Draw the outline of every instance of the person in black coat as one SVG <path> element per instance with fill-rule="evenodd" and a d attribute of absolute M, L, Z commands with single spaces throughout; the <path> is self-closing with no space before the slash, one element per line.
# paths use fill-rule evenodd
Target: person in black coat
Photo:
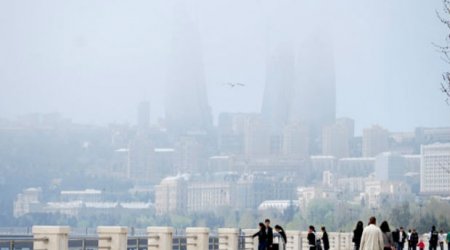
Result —
<path fill-rule="evenodd" d="M 310 250 L 316 250 L 316 240 L 315 229 L 313 225 L 309 226 L 307 238 Z"/>
<path fill-rule="evenodd" d="M 258 250 L 266 250 L 267 248 L 267 239 L 266 228 L 264 224 L 265 223 L 259 223 L 259 226 L 260 230 L 251 237 L 253 238 L 258 237 Z"/>
<path fill-rule="evenodd" d="M 327 232 L 325 227 L 323 227 L 321 228 L 323 235 L 322 233 L 322 238 L 323 246 L 324 250 L 329 250 L 330 248 L 329 240 Z"/>
<path fill-rule="evenodd" d="M 397 248 L 399 244 L 400 232 L 398 228 L 396 229 L 392 232 L 392 236 L 395 247 Z"/>
<path fill-rule="evenodd" d="M 416 250 L 418 242 L 419 242 L 419 236 L 417 232 L 416 233 L 416 229 L 413 229 L 410 237 L 410 246 L 411 250 Z"/>
<path fill-rule="evenodd" d="M 438 243 L 439 239 L 439 235 L 438 231 L 437 231 L 435 226 L 433 224 L 430 234 L 429 245 L 429 249 L 432 250 L 437 250 Z"/>
<path fill-rule="evenodd" d="M 267 249 L 272 249 L 273 243 L 273 230 L 270 226 L 270 220 L 268 219 L 265 220 L 265 225 L 266 239 Z"/>
<path fill-rule="evenodd" d="M 361 239 L 364 228 L 363 222 L 362 221 L 358 221 L 358 222 L 355 229 L 354 228 L 352 241 L 354 244 L 354 248 L 355 250 L 359 250 L 360 248 Z"/>

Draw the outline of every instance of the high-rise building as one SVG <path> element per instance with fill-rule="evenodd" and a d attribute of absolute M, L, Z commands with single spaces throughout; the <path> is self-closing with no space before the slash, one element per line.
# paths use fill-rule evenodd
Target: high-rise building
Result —
<path fill-rule="evenodd" d="M 309 128 L 301 124 L 297 123 L 298 124 L 290 124 L 285 127 L 283 133 L 283 155 L 288 158 L 295 159 L 307 159 L 309 156 Z"/>
<path fill-rule="evenodd" d="M 207 166 L 207 158 L 204 154 L 204 148 L 195 137 L 185 136 L 178 139 L 175 144 L 175 165 L 174 167 L 177 172 L 186 173 L 198 173 L 203 171 Z"/>
<path fill-rule="evenodd" d="M 295 56 L 294 49 L 289 46 L 282 47 L 278 45 L 277 49 L 270 53 L 266 66 L 266 83 L 264 93 L 262 108 L 262 116 L 265 122 L 270 126 L 271 134 L 281 134 L 282 130 L 288 121 L 289 113 L 293 95 L 293 87 L 295 80 Z"/>
<path fill-rule="evenodd" d="M 137 123 L 138 133 L 147 133 L 150 127 L 150 103 L 148 102 L 141 102 L 138 104 Z"/>
<path fill-rule="evenodd" d="M 329 38 L 321 33 L 313 32 L 299 45 L 296 61 L 296 78 L 293 91 L 293 96 L 289 116 L 290 121 L 300 122 L 309 126 L 311 132 L 312 138 L 320 138 L 323 126 L 334 123 L 336 112 L 336 102 L 335 71 L 333 54 L 333 50 Z M 317 145 L 313 145 L 313 153 L 318 153 L 321 151 L 317 147 Z"/>
<path fill-rule="evenodd" d="M 175 134 L 185 134 L 189 132 L 202 132 L 209 131 L 212 125 L 212 120 L 210 108 L 208 104 L 203 62 L 201 46 L 200 35 L 193 22 L 188 15 L 186 10 L 182 4 L 177 4 L 175 14 L 173 37 L 170 50 L 171 54 L 169 58 L 169 71 L 167 77 L 166 101 L 165 103 L 166 125 L 170 133 Z"/>
<path fill-rule="evenodd" d="M 446 143 L 442 144 L 421 145 L 421 151 L 420 192 L 424 194 L 450 196 L 450 143 Z"/>
<path fill-rule="evenodd" d="M 377 180 L 388 181 L 405 181 L 405 175 L 408 171 L 405 159 L 403 156 L 397 153 L 385 152 L 380 154 L 376 157 L 375 164 L 375 177 Z"/>
<path fill-rule="evenodd" d="M 331 155 L 337 158 L 342 158 L 350 156 L 350 144 L 354 134 L 354 124 L 353 120 L 346 118 L 342 118 L 337 120 L 334 124 L 330 125 L 324 127 L 322 133 L 322 155 Z"/>
<path fill-rule="evenodd" d="M 337 173 L 342 176 L 349 177 L 365 177 L 374 172 L 375 158 L 373 157 L 365 157 L 363 158 L 359 157 L 357 158 L 345 158 L 339 159 L 337 166 Z"/>
<path fill-rule="evenodd" d="M 362 147 L 363 157 L 374 157 L 381 153 L 389 150 L 389 131 L 377 125 L 375 125 L 370 128 L 363 129 Z"/>
<path fill-rule="evenodd" d="M 417 147 L 421 145 L 424 145 L 436 143 L 449 143 L 450 141 L 450 127 L 447 127 L 429 128 L 420 127 L 415 129 L 415 143 Z"/>
<path fill-rule="evenodd" d="M 151 164 L 151 160 L 154 154 L 154 149 L 151 144 L 148 138 L 141 136 L 137 136 L 129 143 L 128 154 L 128 168 L 127 175 L 129 179 L 139 181 L 150 181 L 152 174 Z"/>
<path fill-rule="evenodd" d="M 270 135 L 270 131 L 269 127 L 260 117 L 256 116 L 257 117 L 248 117 L 245 125 L 244 136 L 244 152 L 246 157 L 267 157 L 270 153 L 271 146 Z"/>

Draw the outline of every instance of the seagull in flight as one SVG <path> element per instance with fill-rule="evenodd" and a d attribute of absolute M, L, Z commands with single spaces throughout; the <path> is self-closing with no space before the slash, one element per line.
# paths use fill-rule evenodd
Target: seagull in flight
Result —
<path fill-rule="evenodd" d="M 232 88 L 237 87 L 235 86 L 244 87 L 245 85 L 245 84 L 238 82 L 228 82 L 224 84 L 227 85 Z"/>

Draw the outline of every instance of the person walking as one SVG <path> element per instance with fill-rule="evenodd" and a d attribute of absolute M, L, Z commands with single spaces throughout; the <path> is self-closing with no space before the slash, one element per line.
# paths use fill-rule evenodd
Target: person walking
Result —
<path fill-rule="evenodd" d="M 272 249 L 273 245 L 273 230 L 270 226 L 270 219 L 265 219 L 265 225 L 266 235 L 267 249 Z"/>
<path fill-rule="evenodd" d="M 411 237 L 412 231 L 410 228 L 407 233 L 408 250 L 412 250 L 411 241 Z"/>
<path fill-rule="evenodd" d="M 397 250 L 403 250 L 404 248 L 404 246 L 408 236 L 407 236 L 406 232 L 405 232 L 403 227 L 400 227 L 399 233 L 398 237 L 399 236 L 397 247 Z"/>
<path fill-rule="evenodd" d="M 353 236 L 352 241 L 354 244 L 354 250 L 359 250 L 360 248 L 360 244 L 363 231 L 364 230 L 363 223 L 362 221 L 358 221 L 354 230 L 353 231 Z"/>
<path fill-rule="evenodd" d="M 419 250 L 424 250 L 425 248 L 425 244 L 423 240 L 424 239 L 420 239 L 419 243 L 418 243 L 417 247 L 419 247 Z"/>
<path fill-rule="evenodd" d="M 437 231 L 435 226 L 433 224 L 430 234 L 429 245 L 429 249 L 432 250 L 437 250 L 437 248 L 439 240 L 439 235 L 438 231 Z"/>
<path fill-rule="evenodd" d="M 307 237 L 309 248 L 311 250 L 316 250 L 316 237 L 315 230 L 314 226 L 310 225 L 308 229 L 308 233 Z"/>
<path fill-rule="evenodd" d="M 439 235 L 438 237 L 439 241 L 440 250 L 444 250 L 444 247 L 445 235 L 443 230 L 440 230 Z"/>
<path fill-rule="evenodd" d="M 252 235 L 252 238 L 258 237 L 258 250 L 267 250 L 267 241 L 266 228 L 263 222 L 259 223 L 259 231 L 256 233 Z"/>
<path fill-rule="evenodd" d="M 400 232 L 398 228 L 396 228 L 396 229 L 391 232 L 391 233 L 393 240 L 394 244 L 393 245 L 394 249 L 397 249 L 399 244 Z"/>
<path fill-rule="evenodd" d="M 283 228 L 279 225 L 275 225 L 274 229 L 275 229 L 274 235 L 273 248 L 271 249 L 276 250 L 285 250 L 285 248 L 287 241 L 287 236 Z"/>
<path fill-rule="evenodd" d="M 417 245 L 419 241 L 419 236 L 416 230 L 417 229 L 413 229 L 410 237 L 410 242 L 409 242 L 411 249 L 411 250 L 415 250 L 417 249 Z"/>
<path fill-rule="evenodd" d="M 395 249 L 395 242 L 393 238 L 393 233 L 390 232 L 390 228 L 388 223 L 387 221 L 383 221 L 380 226 L 383 236 L 383 249 L 386 250 L 391 250 Z"/>
<path fill-rule="evenodd" d="M 361 239 L 360 250 L 382 250 L 383 248 L 383 235 L 380 229 L 376 225 L 376 218 L 372 216 L 369 220 L 369 224 L 368 226 L 364 228 Z"/>
<path fill-rule="evenodd" d="M 324 250 L 329 250 L 330 248 L 329 240 L 328 235 L 328 234 L 325 227 L 323 226 L 321 229 L 322 233 L 322 237 L 323 247 Z"/>
<path fill-rule="evenodd" d="M 447 233 L 446 240 L 448 247 L 447 249 L 450 250 L 450 231 Z"/>

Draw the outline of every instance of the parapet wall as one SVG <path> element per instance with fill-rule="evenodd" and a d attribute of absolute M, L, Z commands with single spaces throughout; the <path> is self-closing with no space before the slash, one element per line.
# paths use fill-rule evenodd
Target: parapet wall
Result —
<path fill-rule="evenodd" d="M 252 238 L 252 235 L 257 232 L 257 229 L 252 229 L 220 228 L 214 237 L 218 239 L 218 244 L 213 248 L 210 245 L 210 229 L 199 227 L 186 228 L 186 250 L 208 250 L 212 249 L 226 250 L 258 250 L 257 238 Z M 33 226 L 33 233 L 34 241 L 33 250 L 69 250 L 69 238 L 70 228 L 58 226 Z M 123 250 L 127 250 L 128 234 L 128 228 L 117 226 L 107 227 L 103 226 L 97 228 L 98 240 L 98 249 Z M 147 227 L 147 250 L 164 250 L 173 249 L 174 229 L 170 227 Z M 287 231 L 287 238 L 286 250 L 308 250 L 307 232 L 295 231 Z M 341 233 L 329 232 L 330 249 L 335 250 L 348 250 L 353 248 L 351 233 Z"/>

